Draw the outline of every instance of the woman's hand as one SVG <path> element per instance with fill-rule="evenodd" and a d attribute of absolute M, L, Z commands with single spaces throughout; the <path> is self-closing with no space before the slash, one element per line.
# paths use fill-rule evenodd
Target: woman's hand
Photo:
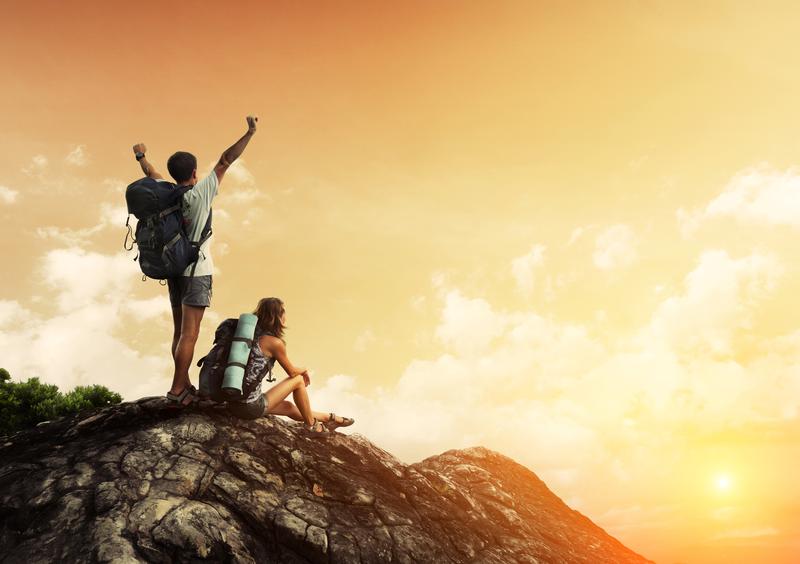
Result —
<path fill-rule="evenodd" d="M 309 373 L 308 369 L 302 368 L 296 368 L 297 373 L 295 374 L 303 376 L 304 384 L 305 382 L 306 387 L 310 386 L 311 382 Z"/>

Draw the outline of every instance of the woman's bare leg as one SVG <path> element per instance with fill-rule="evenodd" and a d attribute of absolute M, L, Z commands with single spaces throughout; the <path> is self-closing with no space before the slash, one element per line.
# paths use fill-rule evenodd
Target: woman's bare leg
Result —
<path fill-rule="evenodd" d="M 269 408 L 269 413 L 275 415 L 286 416 L 297 421 L 305 421 L 300 411 L 295 404 L 288 400 L 284 400 Z M 325 413 L 312 411 L 312 414 L 317 420 L 325 422 L 330 419 L 329 413 Z"/>
<path fill-rule="evenodd" d="M 274 413 L 272 406 L 277 406 L 291 393 L 303 421 L 308 425 L 312 425 L 314 421 L 314 415 L 311 409 L 309 400 L 302 374 L 297 376 L 286 378 L 268 390 L 265 394 L 268 406 L 270 406 L 269 412 Z"/>

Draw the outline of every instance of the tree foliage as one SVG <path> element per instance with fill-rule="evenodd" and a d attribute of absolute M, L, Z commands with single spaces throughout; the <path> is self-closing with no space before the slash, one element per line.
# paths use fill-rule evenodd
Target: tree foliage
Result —
<path fill-rule="evenodd" d="M 6 369 L 0 368 L 0 435 L 9 434 L 26 427 L 32 426 L 39 422 L 51 420 L 61 416 L 75 413 L 85 409 L 111 405 L 121 402 L 121 396 L 101 385 L 79 386 L 65 394 L 61 393 L 56 385 L 41 383 L 38 378 L 32 378 L 24 382 L 12 382 L 10 374 Z"/>

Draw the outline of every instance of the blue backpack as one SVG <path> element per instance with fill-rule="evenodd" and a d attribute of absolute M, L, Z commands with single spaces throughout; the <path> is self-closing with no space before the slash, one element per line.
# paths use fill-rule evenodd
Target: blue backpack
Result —
<path fill-rule="evenodd" d="M 142 271 L 146 277 L 162 280 L 181 276 L 187 267 L 192 264 L 196 267 L 200 247 L 211 235 L 211 212 L 198 242 L 191 241 L 187 234 L 181 209 L 183 194 L 194 187 L 190 186 L 177 186 L 168 182 L 162 182 L 146 177 L 131 183 L 126 190 L 126 199 L 129 217 L 131 213 L 139 220 L 129 248 L 127 242 L 132 233 L 128 218 L 126 225 L 128 232 L 125 241 L 125 250 L 132 250 L 134 243 L 138 245 L 138 261 Z"/>

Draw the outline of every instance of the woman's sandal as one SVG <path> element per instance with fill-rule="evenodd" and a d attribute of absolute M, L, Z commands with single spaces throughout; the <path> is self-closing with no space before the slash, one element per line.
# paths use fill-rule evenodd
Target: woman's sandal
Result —
<path fill-rule="evenodd" d="M 354 419 L 342 416 L 338 416 L 334 413 L 332 411 L 329 415 L 329 420 L 324 424 L 330 432 L 340 427 L 346 427 L 352 425 L 355 421 Z M 340 422 L 337 421 L 337 418 L 342 420 Z"/>
<path fill-rule="evenodd" d="M 303 426 L 306 431 L 310 433 L 327 433 L 328 429 L 323 422 L 315 418 L 314 417 L 314 422 L 310 425 L 303 423 Z"/>
<path fill-rule="evenodd" d="M 170 407 L 179 408 L 185 408 L 193 404 L 198 399 L 196 395 L 196 389 L 191 385 L 183 390 L 180 394 L 173 394 L 169 392 L 165 395 Z M 187 402 L 186 402 L 187 396 L 191 399 Z"/>

